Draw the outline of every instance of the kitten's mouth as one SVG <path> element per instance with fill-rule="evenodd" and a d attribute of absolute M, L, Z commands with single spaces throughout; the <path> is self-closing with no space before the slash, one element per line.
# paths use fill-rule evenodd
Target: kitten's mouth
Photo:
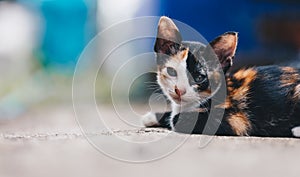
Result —
<path fill-rule="evenodd" d="M 173 93 L 171 96 L 174 101 L 178 104 L 181 104 L 186 102 L 186 100 L 185 100 L 181 97 L 177 95 L 173 95 Z"/>
<path fill-rule="evenodd" d="M 193 103 L 198 102 L 200 98 L 196 99 L 192 99 L 187 97 L 181 96 L 179 96 L 175 94 L 169 93 L 171 94 L 169 94 L 174 102 L 180 105 Z M 203 99 L 202 97 L 201 99 Z"/>
<path fill-rule="evenodd" d="M 175 102 L 179 102 L 179 104 L 182 100 L 182 97 L 177 95 L 178 94 L 175 94 L 169 93 L 172 98 Z"/>
<path fill-rule="evenodd" d="M 182 101 L 181 97 L 176 97 L 174 98 L 173 96 L 173 99 L 177 102 L 182 102 Z"/>

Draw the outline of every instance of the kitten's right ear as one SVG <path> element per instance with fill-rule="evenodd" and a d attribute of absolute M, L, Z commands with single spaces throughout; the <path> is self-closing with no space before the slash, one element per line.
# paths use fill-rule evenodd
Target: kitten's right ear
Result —
<path fill-rule="evenodd" d="M 162 16 L 159 21 L 158 26 L 156 41 L 155 43 L 154 50 L 156 53 L 160 53 L 170 55 L 175 54 L 179 49 L 180 44 L 182 40 L 181 34 L 180 33 L 177 27 L 171 19 L 165 16 Z"/>

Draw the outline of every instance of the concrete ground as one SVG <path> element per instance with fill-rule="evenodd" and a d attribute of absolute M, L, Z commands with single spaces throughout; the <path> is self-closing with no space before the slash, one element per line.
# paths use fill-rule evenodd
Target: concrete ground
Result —
<path fill-rule="evenodd" d="M 222 176 L 235 177 L 246 176 L 296 177 L 300 177 L 300 139 L 278 138 L 238 137 L 213 137 L 206 147 L 199 148 L 200 138 L 210 139 L 212 137 L 200 135 L 193 135 L 171 134 L 161 144 L 143 143 L 139 145 L 133 144 L 127 146 L 112 141 L 114 135 L 128 140 L 153 140 L 163 138 L 170 134 L 169 131 L 158 129 L 122 128 L 114 130 L 114 134 L 104 131 L 92 132 L 86 136 L 96 140 L 116 156 L 124 156 L 129 159 L 149 159 L 156 154 L 169 148 L 174 150 L 175 146 L 165 147 L 171 145 L 175 145 L 186 138 L 187 140 L 170 154 L 148 162 L 140 163 L 126 162 L 114 159 L 108 156 L 107 149 L 103 154 L 93 147 L 82 133 L 75 120 L 72 106 L 58 105 L 53 107 L 42 107 L 38 109 L 34 109 L 17 119 L 0 121 L 0 177 L 7 177 L 92 177 L 97 176 L 106 177 L 129 176 L 133 177 L 144 176 L 171 176 L 175 177 L 190 176 Z M 109 116 L 113 111 L 108 109 L 105 116 Z"/>

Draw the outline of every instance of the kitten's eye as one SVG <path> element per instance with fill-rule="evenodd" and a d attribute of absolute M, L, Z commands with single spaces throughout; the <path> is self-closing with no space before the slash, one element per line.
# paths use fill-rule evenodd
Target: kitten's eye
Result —
<path fill-rule="evenodd" d="M 167 67 L 167 72 L 170 76 L 175 77 L 177 76 L 177 73 L 175 69 L 171 67 Z"/>
<path fill-rule="evenodd" d="M 198 87 L 196 87 L 196 90 L 201 91 L 206 90 L 208 88 L 209 84 L 207 77 L 206 77 L 202 75 L 202 76 L 197 77 L 195 80 L 196 84 Z"/>
<path fill-rule="evenodd" d="M 205 77 L 201 75 L 197 77 L 196 76 L 195 81 L 197 83 L 202 83 L 205 79 Z"/>

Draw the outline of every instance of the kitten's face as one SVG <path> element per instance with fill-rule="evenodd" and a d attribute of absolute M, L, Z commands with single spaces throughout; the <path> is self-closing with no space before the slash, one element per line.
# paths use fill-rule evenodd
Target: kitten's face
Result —
<path fill-rule="evenodd" d="M 202 100 L 203 101 L 210 96 L 210 92 L 208 77 L 205 66 L 204 67 L 204 62 L 196 61 L 192 54 L 190 53 L 188 48 L 181 46 L 179 51 L 175 54 L 169 56 L 165 56 L 165 62 L 158 65 L 157 78 L 158 82 L 162 89 L 165 95 L 171 100 L 178 104 L 187 104 L 195 102 L 197 103 Z M 162 55 L 157 57 L 163 57 Z"/>
<path fill-rule="evenodd" d="M 205 61 L 207 56 L 210 57 L 212 52 L 219 60 L 225 73 L 232 64 L 232 59 L 236 50 L 237 38 L 237 33 L 231 32 L 220 36 L 211 42 L 211 47 L 206 47 L 200 43 L 194 43 L 182 42 L 180 33 L 176 26 L 172 21 L 172 20 L 166 17 L 161 17 L 158 28 L 157 38 L 154 49 L 157 54 L 157 80 L 164 93 L 169 99 L 177 104 L 181 104 L 200 103 L 204 102 L 212 96 L 211 90 L 208 82 L 215 73 L 211 71 L 208 71 Z"/>

